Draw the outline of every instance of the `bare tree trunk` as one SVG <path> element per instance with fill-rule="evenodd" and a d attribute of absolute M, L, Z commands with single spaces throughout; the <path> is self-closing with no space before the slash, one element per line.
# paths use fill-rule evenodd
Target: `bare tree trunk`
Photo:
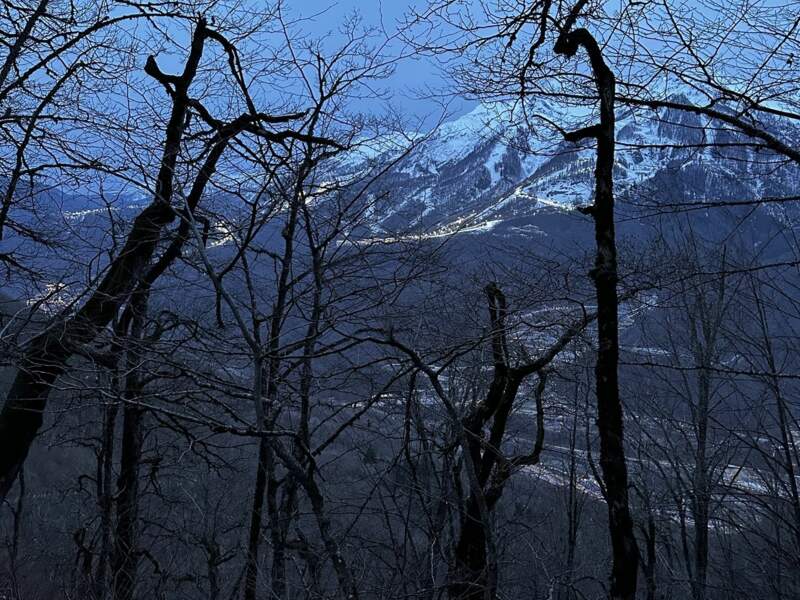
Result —
<path fill-rule="evenodd" d="M 699 371 L 699 382 L 698 405 L 696 409 L 697 444 L 695 459 L 692 504 L 695 536 L 694 543 L 694 576 L 691 581 L 694 600 L 705 600 L 706 594 L 709 542 L 709 515 L 710 493 L 708 478 L 707 447 L 710 392 L 710 373 L 708 369 L 709 365 L 702 365 Z"/>
<path fill-rule="evenodd" d="M 65 370 L 68 361 L 78 347 L 91 341 L 113 318 L 142 277 L 161 237 L 161 230 L 174 220 L 175 213 L 170 204 L 173 193 L 173 177 L 183 135 L 189 103 L 188 89 L 197 71 L 206 37 L 205 21 L 200 20 L 192 41 L 191 49 L 182 74 L 172 78 L 174 89 L 171 113 L 166 129 L 166 138 L 153 201 L 135 220 L 124 247 L 110 265 L 103 279 L 84 305 L 72 316 L 49 327 L 28 344 L 0 415 L 0 501 L 5 499 L 43 422 L 43 415 L 52 385 Z M 145 69 L 152 76 L 162 76 L 151 56 Z"/>
<path fill-rule="evenodd" d="M 114 550 L 112 561 L 113 587 L 113 600 L 132 600 L 135 592 L 138 564 L 139 550 L 137 546 L 138 537 L 139 489 L 139 469 L 142 455 L 143 435 L 142 419 L 143 411 L 138 405 L 142 392 L 141 365 L 143 358 L 140 345 L 143 335 L 143 326 L 146 308 L 146 298 L 135 297 L 131 313 L 131 328 L 129 333 L 126 363 L 120 467 L 117 496 L 117 519 Z"/>
<path fill-rule="evenodd" d="M 800 556 L 800 492 L 798 488 L 796 471 L 793 455 L 797 456 L 797 447 L 791 427 L 791 414 L 782 390 L 769 325 L 764 303 L 754 282 L 752 282 L 752 288 L 757 310 L 758 322 L 762 339 L 763 349 L 768 369 L 768 384 L 775 399 L 783 458 L 783 466 L 788 484 L 792 515 L 794 523 L 794 540 L 796 544 L 795 552 Z"/>
<path fill-rule="evenodd" d="M 137 289 L 146 293 L 157 278 L 165 272 L 180 254 L 189 232 L 189 223 L 221 156 L 231 139 L 245 129 L 256 129 L 272 142 L 298 136 L 296 132 L 284 131 L 273 135 L 253 125 L 261 120 L 277 123 L 296 119 L 299 115 L 265 116 L 252 110 L 226 124 L 208 117 L 209 125 L 215 132 L 210 148 L 185 200 L 184 218 L 173 241 L 152 267 L 148 269 L 165 227 L 174 221 L 177 213 L 172 204 L 175 171 L 190 108 L 196 108 L 202 117 L 208 116 L 205 108 L 189 96 L 189 88 L 197 73 L 206 40 L 211 38 L 225 45 L 229 44 L 221 35 L 208 29 L 204 19 L 200 18 L 192 39 L 191 48 L 181 75 L 167 75 L 160 70 L 154 57 L 150 56 L 145 66 L 145 72 L 167 88 L 172 101 L 172 109 L 166 128 L 166 135 L 152 202 L 135 219 L 124 246 L 108 267 L 105 275 L 83 306 L 70 316 L 62 317 L 28 343 L 0 415 L 0 501 L 5 499 L 43 421 L 43 415 L 52 385 L 66 369 L 68 361 L 80 347 L 93 341 L 108 325 Z"/>
<path fill-rule="evenodd" d="M 510 473 L 509 468 L 501 468 L 502 474 L 489 483 L 490 477 L 498 459 L 497 452 L 502 442 L 507 418 L 516 395 L 521 379 L 512 375 L 508 360 L 505 319 L 507 310 L 505 297 L 495 284 L 490 284 L 486 287 L 492 336 L 492 355 L 494 366 L 493 378 L 485 399 L 476 405 L 462 421 L 468 451 L 476 470 L 477 486 L 470 486 L 470 492 L 465 504 L 461 510 L 459 534 L 454 548 L 453 565 L 449 573 L 448 594 L 452 600 L 479 600 L 496 598 L 496 557 L 488 553 L 488 542 L 490 534 L 488 518 L 492 509 L 502 494 L 504 483 Z M 487 448 L 483 448 L 484 425 L 493 418 Z"/>
<path fill-rule="evenodd" d="M 276 465 L 274 459 L 274 454 L 270 452 L 271 459 L 268 470 L 267 504 L 269 519 L 271 548 L 272 552 L 272 562 L 270 572 L 270 595 L 277 600 L 283 600 L 287 593 L 286 572 L 286 544 L 288 524 L 291 517 L 287 507 L 279 502 L 279 491 L 280 483 L 276 476 Z"/>
<path fill-rule="evenodd" d="M 277 553 L 277 566 L 273 555 L 273 575 L 277 574 L 279 589 L 283 584 L 285 569 L 282 565 L 285 560 L 285 555 L 277 531 L 277 511 L 275 498 L 266 498 L 266 494 L 275 494 L 274 463 L 273 448 L 267 439 L 262 437 L 260 442 L 248 547 L 248 559 L 244 593 L 244 600 L 255 600 L 258 577 L 257 562 L 265 499 L 271 519 L 271 531 L 272 541 L 278 544 Z M 276 296 L 270 321 L 267 355 L 266 409 L 262 409 L 262 415 L 257 415 L 259 428 L 270 427 L 277 399 L 279 370 L 281 362 L 279 354 L 281 336 L 280 332 L 290 285 L 289 278 L 292 266 L 295 230 L 299 208 L 299 200 L 296 196 L 291 203 L 286 224 L 282 233 L 284 240 L 284 249 L 280 261 L 280 271 L 276 288 Z M 257 381 L 254 391 L 254 401 L 262 406 L 263 374 L 261 373 L 263 366 L 261 356 L 256 356 L 254 368 L 258 370 Z M 260 340 L 258 323 L 253 323 L 253 340 Z M 253 350 L 260 355 L 261 347 Z"/>
<path fill-rule="evenodd" d="M 299 391 L 300 409 L 296 436 L 292 439 L 292 454 L 297 464 L 306 469 L 307 477 L 313 477 L 313 472 L 309 467 L 307 449 L 311 448 L 310 432 L 311 390 L 314 377 L 313 366 L 314 354 L 318 339 L 322 314 L 322 289 L 323 285 L 322 258 L 320 249 L 315 240 L 312 218 L 307 206 L 301 200 L 304 220 L 304 227 L 312 262 L 313 286 L 312 308 L 303 345 Z M 297 517 L 300 481 L 289 472 L 283 484 L 283 495 L 273 527 L 272 593 L 278 599 L 284 598 L 288 592 L 288 586 L 286 578 L 287 542 L 290 526 Z"/>
<path fill-rule="evenodd" d="M 464 515 L 461 520 L 461 524 L 458 539 L 454 553 L 455 565 L 449 575 L 448 596 L 453 600 L 483 600 L 487 598 L 494 598 L 496 591 L 489 588 L 490 577 L 488 571 L 490 567 L 486 549 L 487 540 L 486 536 L 488 524 L 484 524 L 476 499 L 470 498 Z"/>
<path fill-rule="evenodd" d="M 694 547 L 692 575 L 690 581 L 694 600 L 705 600 L 707 593 L 711 491 L 711 467 L 708 460 L 709 444 L 709 427 L 711 416 L 712 386 L 711 376 L 713 367 L 719 355 L 718 342 L 726 307 L 727 278 L 725 274 L 725 251 L 723 247 L 721 270 L 723 274 L 718 280 L 717 292 L 712 295 L 710 291 L 683 290 L 683 298 L 692 298 L 692 302 L 684 301 L 690 330 L 691 350 L 697 372 L 697 402 L 692 407 L 696 443 L 692 481 L 691 508 L 694 525 Z"/>
<path fill-rule="evenodd" d="M 577 483 L 577 457 L 576 453 L 577 447 L 578 417 L 577 411 L 579 386 L 576 384 L 575 412 L 570 433 L 570 449 L 568 473 L 569 481 L 567 493 L 567 550 L 565 564 L 564 586 L 566 590 L 566 598 L 572 598 L 574 594 L 572 588 L 574 579 L 575 557 L 577 544 L 579 517 L 579 509 Z"/>
<path fill-rule="evenodd" d="M 271 451 L 266 438 L 262 437 L 259 442 L 259 447 L 251 513 L 248 541 L 248 547 L 245 571 L 244 600 L 255 600 L 258 579 L 260 539 L 267 482 L 267 462 Z M 254 364 L 254 384 L 253 388 L 254 402 L 258 404 L 262 404 L 263 368 L 260 358 L 256 357 Z M 263 416 L 258 414 L 259 427 L 263 427 Z"/>
<path fill-rule="evenodd" d="M 17 501 L 14 506 L 9 505 L 13 516 L 12 535 L 11 540 L 7 547 L 8 557 L 8 564 L 9 588 L 13 594 L 11 598 L 20 599 L 20 594 L 18 576 L 18 560 L 20 545 L 20 534 L 25 503 L 26 489 L 25 471 L 23 467 L 20 471 L 18 481 L 19 481 Z"/>
<path fill-rule="evenodd" d="M 139 466 L 141 461 L 142 443 L 142 410 L 134 406 L 126 406 L 123 412 L 123 432 L 117 508 L 117 521 L 114 554 L 112 561 L 114 600 L 131 600 L 134 595 L 138 565 L 138 552 L 137 545 L 139 501 Z"/>
<path fill-rule="evenodd" d="M 635 597 L 638 572 L 638 552 L 629 505 L 627 466 L 624 447 L 623 410 L 619 394 L 618 371 L 619 359 L 617 269 L 614 212 L 613 175 L 615 148 L 615 77 L 605 62 L 599 45 L 587 29 L 571 29 L 585 3 L 580 1 L 574 9 L 555 46 L 555 53 L 573 57 L 581 47 L 587 52 L 600 101 L 600 124 L 567 134 L 567 140 L 577 142 L 586 138 L 596 138 L 595 193 L 594 204 L 583 211 L 593 216 L 595 226 L 596 252 L 595 266 L 590 273 L 595 285 L 597 301 L 598 349 L 596 368 L 597 422 L 600 441 L 600 461 L 608 510 L 613 563 L 612 567 L 610 595 L 613 599 L 627 600 Z"/>
<path fill-rule="evenodd" d="M 94 579 L 94 595 L 99 600 L 106 598 L 107 584 L 107 572 L 112 550 L 113 499 L 112 484 L 116 428 L 118 408 L 117 403 L 112 403 L 106 409 L 104 417 L 102 447 L 98 468 L 98 502 L 100 513 L 100 547 Z M 114 390 L 118 389 L 117 385 L 113 384 Z M 116 382 L 116 374 L 113 378 Z"/>
<path fill-rule="evenodd" d="M 657 566 L 656 543 L 656 527 L 654 518 L 652 513 L 648 508 L 648 517 L 646 543 L 647 558 L 644 570 L 645 574 L 647 594 L 647 600 L 656 600 L 657 596 L 657 589 L 656 570 Z"/>
<path fill-rule="evenodd" d="M 286 451 L 279 441 L 274 438 L 269 438 L 276 455 L 293 476 L 298 479 L 310 501 L 312 511 L 327 555 L 332 563 L 342 597 L 348 600 L 358 600 L 358 589 L 347 564 L 342 555 L 339 545 L 334 536 L 331 522 L 326 510 L 324 496 L 315 479 L 307 474 L 302 465 L 295 460 L 291 453 Z M 308 473 L 314 472 L 309 468 Z"/>
<path fill-rule="evenodd" d="M 643 541 L 644 539 L 646 554 L 642 566 L 642 570 L 645 577 L 647 600 L 656 600 L 657 594 L 657 528 L 650 495 L 649 490 L 645 489 L 635 488 L 642 502 L 647 519 L 646 523 L 639 523 L 639 528 Z"/>
<path fill-rule="evenodd" d="M 546 369 L 553 359 L 596 317 L 587 313 L 583 319 L 569 326 L 553 344 L 537 358 L 513 367 L 509 364 L 506 324 L 507 309 L 505 296 L 495 284 L 491 282 L 485 289 L 487 295 L 490 319 L 493 368 L 493 377 L 484 399 L 473 407 L 467 416 L 460 420 L 454 407 L 438 378 L 438 374 L 428 367 L 414 351 L 393 338 L 388 342 L 410 356 L 417 367 L 427 375 L 459 431 L 465 467 L 470 481 L 469 494 L 464 502 L 459 502 L 460 530 L 453 548 L 453 562 L 448 574 L 448 593 L 451 598 L 462 600 L 476 600 L 497 597 L 497 559 L 492 538 L 490 519 L 492 511 L 502 495 L 507 481 L 514 470 L 522 466 L 531 466 L 538 463 L 544 444 L 544 420 L 543 397 L 546 381 Z M 534 394 L 537 408 L 537 426 L 535 443 L 532 452 L 510 458 L 503 456 L 500 450 L 504 441 L 508 419 L 521 384 L 525 378 L 536 373 L 539 380 Z M 488 440 L 484 440 L 484 427 L 490 422 Z"/>
<path fill-rule="evenodd" d="M 496 556 L 489 555 L 487 543 L 491 524 L 482 513 L 478 494 L 482 494 L 489 516 L 501 497 L 507 480 L 511 472 L 510 465 L 504 463 L 498 466 L 497 472 L 493 473 L 498 457 L 495 449 L 499 449 L 504 435 L 508 416 L 520 385 L 519 377 L 507 375 L 505 365 L 500 378 L 495 380 L 498 400 L 490 399 L 487 404 L 494 407 L 495 414 L 486 450 L 481 453 L 483 427 L 485 415 L 479 415 L 480 408 L 464 421 L 465 432 L 469 440 L 474 462 L 478 467 L 478 478 L 481 488 L 477 490 L 471 489 L 461 520 L 461 526 L 454 553 L 455 564 L 450 576 L 449 594 L 451 598 L 461 600 L 478 600 L 496 597 Z"/>

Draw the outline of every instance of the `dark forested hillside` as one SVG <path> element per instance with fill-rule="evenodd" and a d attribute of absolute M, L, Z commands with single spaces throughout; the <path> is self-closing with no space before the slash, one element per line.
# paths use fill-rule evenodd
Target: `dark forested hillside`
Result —
<path fill-rule="evenodd" d="M 800 245 L 800 99 L 797 94 L 800 8 L 779 2 L 423 1 L 380 6 L 348 0 L 329 2 L 0 0 L 0 593 L 0 600 L 512 599 L 791 600 L 800 597 L 800 403 Z"/>

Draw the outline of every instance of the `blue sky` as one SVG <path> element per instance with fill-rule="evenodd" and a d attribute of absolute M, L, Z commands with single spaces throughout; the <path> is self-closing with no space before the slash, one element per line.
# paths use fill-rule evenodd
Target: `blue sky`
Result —
<path fill-rule="evenodd" d="M 400 114 L 406 115 L 410 126 L 415 127 L 422 118 L 422 128 L 435 125 L 446 111 L 448 120 L 470 111 L 477 103 L 452 95 L 453 86 L 437 61 L 428 55 L 402 58 L 396 62 L 394 73 L 389 79 L 380 81 L 376 87 L 385 90 L 392 107 Z M 375 30 L 374 40 L 376 44 L 397 33 L 409 11 L 415 7 L 422 10 L 429 0 L 283 0 L 284 15 L 291 21 L 298 20 L 293 28 L 311 38 L 330 37 L 333 47 L 344 23 L 352 18 L 354 13 L 359 16 L 364 29 Z M 164 70 L 176 72 L 182 68 L 185 48 L 188 44 L 190 32 L 183 23 L 174 23 L 174 27 L 167 25 L 168 33 L 176 39 L 182 50 L 166 49 L 158 52 L 158 63 Z M 395 36 L 385 51 L 391 55 L 412 54 L 412 49 Z M 365 100 L 362 107 L 357 102 L 351 107 L 366 112 L 383 112 L 374 100 Z M 253 0 L 254 7 L 263 0 Z"/>
<path fill-rule="evenodd" d="M 441 102 L 447 102 L 447 113 L 455 117 L 469 111 L 476 103 L 458 98 L 449 97 L 450 87 L 447 77 L 433 59 L 428 57 L 406 58 L 397 64 L 394 76 L 384 84 L 391 92 L 393 106 L 409 114 L 425 119 L 430 124 L 437 121 L 442 111 Z M 427 1 L 421 0 L 285 0 L 284 6 L 291 13 L 305 17 L 315 17 L 308 24 L 310 35 L 322 35 L 333 31 L 355 11 L 360 15 L 366 27 L 380 27 L 390 34 L 396 31 L 411 7 L 423 8 Z M 439 101 L 424 97 L 432 92 L 444 95 Z M 399 42 L 390 48 L 399 53 L 402 49 Z"/>

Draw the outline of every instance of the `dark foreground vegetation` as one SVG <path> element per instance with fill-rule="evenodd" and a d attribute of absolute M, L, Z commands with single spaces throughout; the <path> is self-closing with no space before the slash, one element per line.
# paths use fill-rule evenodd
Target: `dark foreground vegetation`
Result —
<path fill-rule="evenodd" d="M 800 7 L 773 2 L 590 2 L 586 0 L 433 0 L 411 4 L 400 21 L 373 26 L 353 15 L 338 22 L 297 2 L 14 0 L 0 4 L 0 600 L 306 599 L 794 599 L 800 597 L 800 497 L 799 484 L 800 190 Z M 411 59 L 444 65 L 449 95 L 481 102 L 466 118 L 450 120 L 445 105 L 437 127 L 393 107 L 392 71 Z"/>

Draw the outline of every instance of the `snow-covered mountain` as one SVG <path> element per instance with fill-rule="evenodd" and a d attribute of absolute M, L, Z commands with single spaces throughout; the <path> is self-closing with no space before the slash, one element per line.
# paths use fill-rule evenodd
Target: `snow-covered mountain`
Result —
<path fill-rule="evenodd" d="M 565 141 L 561 132 L 594 123 L 596 116 L 590 107 L 561 105 L 554 100 L 541 100 L 522 109 L 518 103 L 480 103 L 468 114 L 445 123 L 429 134 L 385 134 L 362 143 L 338 161 L 337 174 L 346 178 L 382 165 L 392 165 L 371 188 L 370 198 L 382 198 L 369 209 L 369 235 L 390 237 L 410 233 L 432 236 L 476 232 L 517 233 L 541 232 L 542 215 L 573 212 L 575 207 L 592 202 L 595 155 L 588 143 L 579 146 Z M 618 109 L 615 185 L 619 214 L 626 218 L 646 214 L 665 204 L 722 200 L 744 200 L 795 195 L 800 187 L 800 169 L 720 122 L 678 110 Z M 121 195 L 109 206 L 106 198 L 64 197 L 53 205 L 67 222 L 76 225 L 107 216 L 110 209 L 133 215 L 150 198 Z M 779 134 L 779 138 L 800 141 L 800 127 L 773 117 L 762 124 Z M 763 207 L 776 219 L 796 221 L 789 205 L 777 203 Z M 678 95 L 675 100 L 686 101 L 686 97 Z"/>
<path fill-rule="evenodd" d="M 592 201 L 594 153 L 591 148 L 565 142 L 553 124 L 566 130 L 592 123 L 593 115 L 583 108 L 557 106 L 554 102 L 540 102 L 525 113 L 517 107 L 498 103 L 478 105 L 474 110 L 413 143 L 412 149 L 383 176 L 374 193 L 388 192 L 390 200 L 377 207 L 373 216 L 373 232 L 389 234 L 411 229 L 437 234 L 459 231 L 469 232 L 514 228 L 521 231 L 531 227 L 531 219 L 542 212 L 568 211 Z M 721 200 L 750 200 L 771 196 L 793 195 L 800 186 L 800 170 L 777 155 L 749 144 L 746 138 L 719 122 L 681 111 L 664 109 L 659 111 L 618 109 L 617 123 L 616 188 L 620 211 L 640 210 L 667 203 Z M 373 164 L 394 159 L 402 148 L 402 141 L 374 146 L 366 162 Z M 780 132 L 782 137 L 800 137 L 792 124 L 773 120 L 764 125 Z M 787 217 L 783 208 L 772 207 L 779 217 Z M 349 170 L 357 169 L 357 162 L 348 163 Z"/>
<path fill-rule="evenodd" d="M 482 244 L 472 244 L 476 235 L 494 239 L 513 237 L 522 245 L 539 244 L 591 248 L 592 227 L 574 208 L 592 202 L 594 148 L 564 142 L 561 132 L 591 124 L 596 117 L 590 109 L 543 100 L 523 110 L 513 104 L 487 103 L 425 135 L 415 134 L 386 135 L 363 143 L 339 162 L 336 173 L 346 179 L 371 169 L 388 168 L 370 188 L 369 198 L 380 198 L 367 209 L 368 224 L 355 235 L 391 240 L 406 237 L 448 237 L 454 234 L 480 256 Z M 620 107 L 617 111 L 616 193 L 619 228 L 640 238 L 647 215 L 670 213 L 660 208 L 675 203 L 795 196 L 800 188 L 800 169 L 721 123 L 678 110 L 631 110 Z M 28 240 L 8 236 L 0 246 L 0 251 L 14 250 L 33 268 L 56 273 L 61 281 L 82 277 L 83 263 L 71 257 L 104 255 L 124 231 L 124 223 L 134 217 L 151 198 L 124 193 L 100 196 L 70 194 L 57 189 L 42 192 L 46 200 L 14 215 L 36 231 L 45 231 L 56 242 L 52 251 L 30 246 Z M 800 210 L 789 203 L 772 203 L 757 207 L 748 217 L 746 232 L 757 246 L 788 223 L 800 223 Z M 723 210 L 696 220 L 714 239 L 740 227 L 739 216 L 728 217 L 731 226 L 725 230 Z M 785 140 L 800 142 L 800 127 L 775 118 L 764 124 Z M 205 199 L 203 208 L 212 220 L 237 209 L 221 197 Z M 225 223 L 211 222 L 210 247 L 226 245 Z M 261 235 L 278 239 L 281 224 L 279 218 Z M 786 250 L 775 247 L 776 255 Z"/>

